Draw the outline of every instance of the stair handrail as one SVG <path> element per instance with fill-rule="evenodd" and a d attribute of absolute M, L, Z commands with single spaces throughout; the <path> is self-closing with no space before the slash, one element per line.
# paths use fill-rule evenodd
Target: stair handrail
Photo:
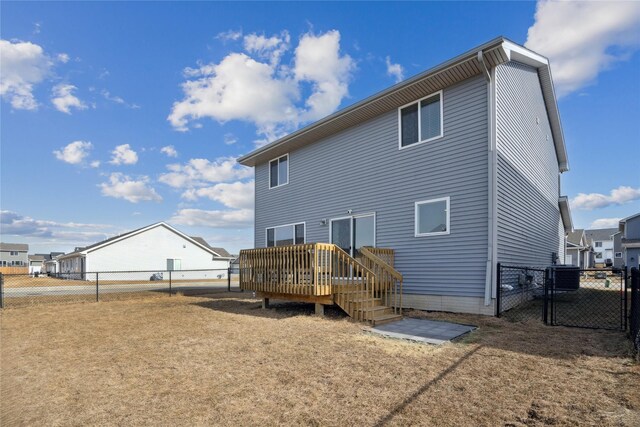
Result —
<path fill-rule="evenodd" d="M 376 281 L 378 286 L 385 287 L 379 291 L 385 301 L 387 296 L 395 310 L 398 314 L 402 315 L 402 297 L 403 275 L 397 270 L 383 259 L 372 252 L 371 248 L 362 246 L 359 250 L 361 256 L 372 264 L 371 270 L 373 270 L 377 280 Z M 391 280 L 386 280 L 388 278 Z"/>

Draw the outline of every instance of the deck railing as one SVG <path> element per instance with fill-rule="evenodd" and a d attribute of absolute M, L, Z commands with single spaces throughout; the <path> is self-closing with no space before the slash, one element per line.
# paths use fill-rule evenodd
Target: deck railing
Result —
<path fill-rule="evenodd" d="M 402 286 L 403 278 L 402 274 L 393 267 L 394 257 L 393 249 L 365 247 L 359 249 L 360 257 L 360 262 L 366 267 L 373 272 L 376 278 L 375 288 L 377 297 L 382 299 L 384 305 L 394 308 L 394 314 L 402 314 Z"/>
<path fill-rule="evenodd" d="M 381 299 L 398 312 L 401 306 L 402 276 L 387 261 L 393 262 L 393 250 L 365 248 L 361 253 L 361 263 L 352 257 L 336 245 L 324 243 L 313 243 L 265 248 L 241 250 L 239 259 L 240 281 L 241 289 L 258 292 L 314 296 L 326 296 L 333 295 L 335 301 L 353 317 L 359 320 L 366 320 L 371 315 L 376 299 Z"/>

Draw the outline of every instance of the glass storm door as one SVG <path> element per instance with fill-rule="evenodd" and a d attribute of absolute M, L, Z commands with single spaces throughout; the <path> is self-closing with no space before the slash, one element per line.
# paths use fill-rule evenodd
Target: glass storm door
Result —
<path fill-rule="evenodd" d="M 375 246 L 375 218 L 373 214 L 366 215 L 354 216 L 331 220 L 331 243 L 335 244 L 346 252 L 352 256 L 357 256 L 360 248 L 364 246 Z"/>

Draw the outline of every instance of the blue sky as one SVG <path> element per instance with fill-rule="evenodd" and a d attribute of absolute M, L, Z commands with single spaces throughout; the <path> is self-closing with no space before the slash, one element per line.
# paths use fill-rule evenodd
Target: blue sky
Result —
<path fill-rule="evenodd" d="M 178 228 L 235 252 L 252 244 L 252 170 L 237 166 L 232 159 L 273 139 L 500 35 L 527 46 L 551 58 L 571 170 L 563 176 L 563 193 L 571 197 L 575 226 L 607 225 L 640 210 L 640 125 L 640 8 L 634 3 L 612 4 L 508 2 L 490 3 L 167 3 L 3 3 L 1 20 L 2 58 L 0 114 L 2 241 L 30 243 L 31 252 L 64 251 L 158 221 L 168 221 Z"/>

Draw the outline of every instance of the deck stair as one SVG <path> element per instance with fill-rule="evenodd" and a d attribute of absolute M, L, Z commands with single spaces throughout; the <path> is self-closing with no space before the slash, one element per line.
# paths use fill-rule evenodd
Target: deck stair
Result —
<path fill-rule="evenodd" d="M 260 249 L 244 250 L 240 252 L 240 289 L 255 291 L 265 298 L 269 297 L 326 304 L 335 303 L 354 319 L 375 325 L 402 319 L 402 275 L 393 267 L 394 253 L 392 249 L 360 247 L 358 258 L 354 258 L 335 245 L 322 243 L 313 243 Z"/>

